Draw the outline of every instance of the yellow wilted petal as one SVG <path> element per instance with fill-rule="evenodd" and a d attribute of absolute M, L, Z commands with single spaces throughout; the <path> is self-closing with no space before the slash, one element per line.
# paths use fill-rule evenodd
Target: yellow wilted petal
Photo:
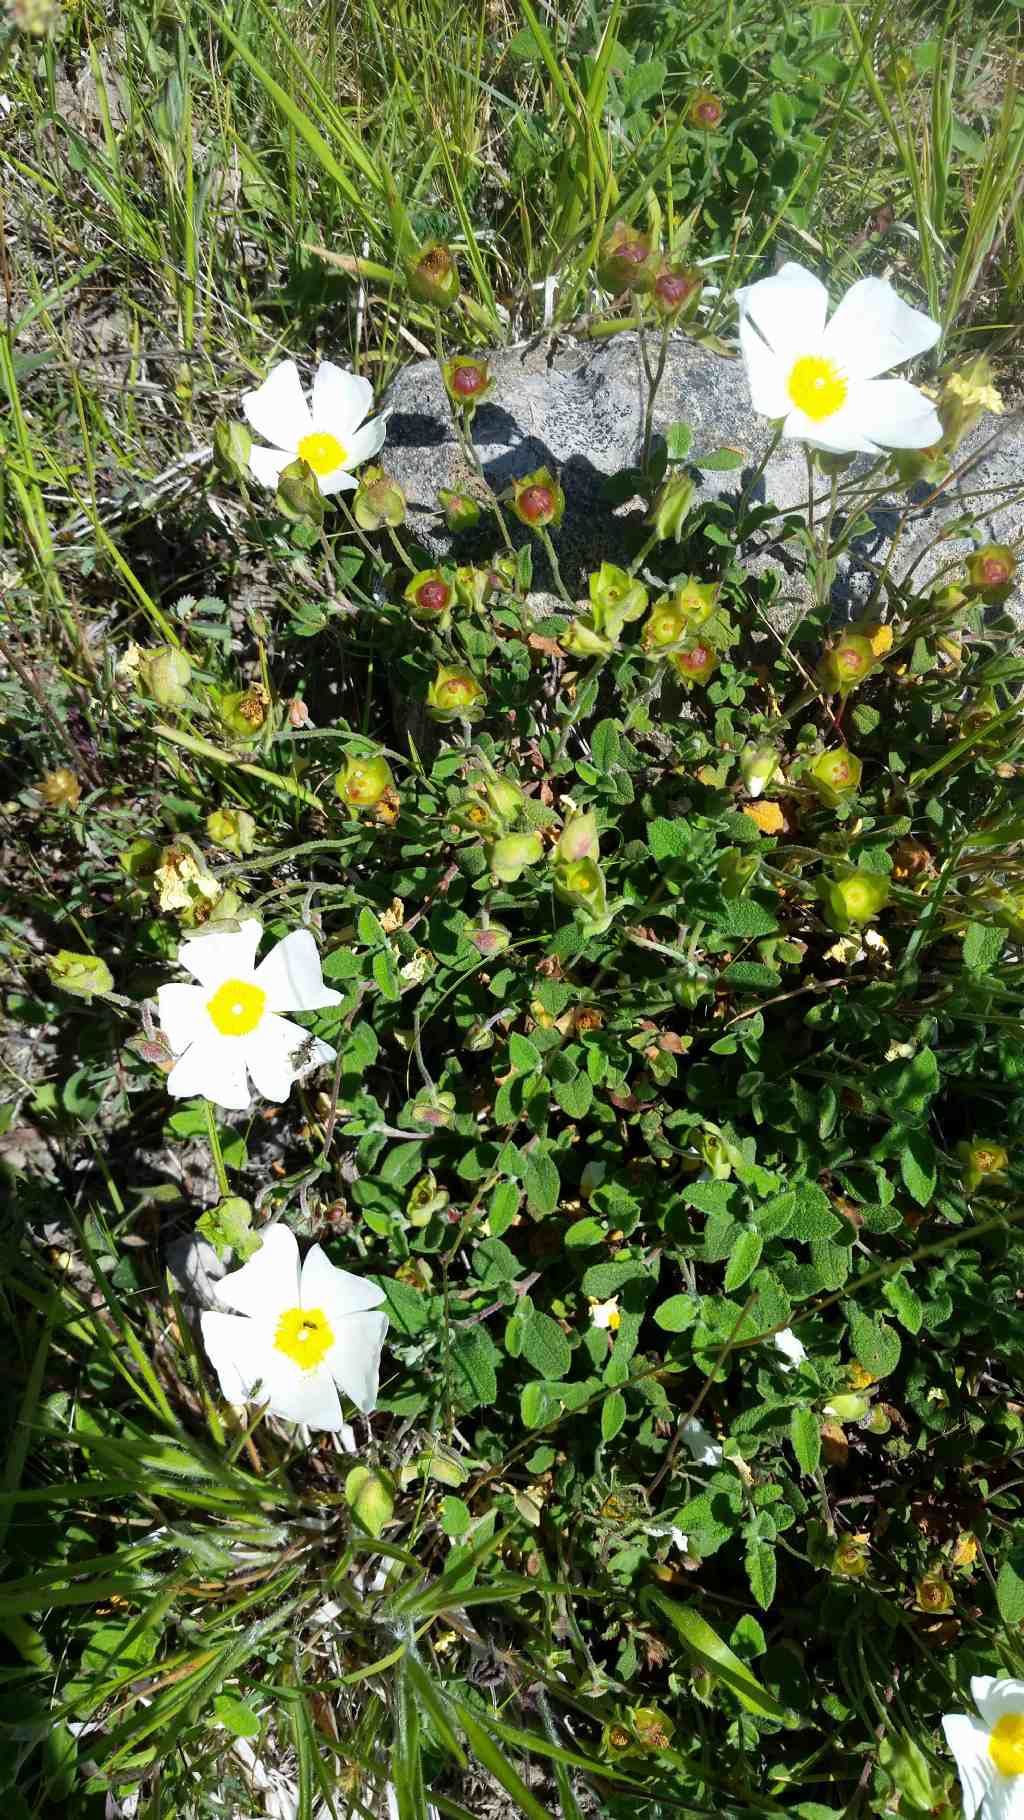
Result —
<path fill-rule="evenodd" d="M 769 801 L 761 801 L 743 806 L 743 813 L 751 819 L 763 834 L 772 834 L 784 831 L 786 824 L 785 816 L 777 803 Z"/>

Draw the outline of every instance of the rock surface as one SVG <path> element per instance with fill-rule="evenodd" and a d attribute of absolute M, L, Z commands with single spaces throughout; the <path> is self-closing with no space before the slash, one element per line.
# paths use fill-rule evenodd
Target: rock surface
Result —
<path fill-rule="evenodd" d="M 641 369 L 635 336 L 623 333 L 601 346 L 561 343 L 550 355 L 543 344 L 503 350 L 492 358 L 495 390 L 475 415 L 474 441 L 489 480 L 500 492 L 510 480 L 545 464 L 559 469 L 568 502 L 557 544 L 569 591 L 584 594 L 586 573 L 603 559 L 628 560 L 645 534 L 639 500 L 613 509 L 601 495 L 605 477 L 638 462 L 643 432 Z M 909 506 L 913 514 L 902 537 L 894 572 L 899 576 L 922 551 L 921 580 L 971 551 L 975 541 L 960 528 L 931 550 L 937 537 L 968 513 L 978 514 L 978 541 L 1016 542 L 1024 531 L 1024 468 L 1024 412 L 1012 411 L 999 418 L 986 417 L 957 453 L 960 473 L 934 507 L 914 510 L 914 501 L 895 487 L 871 508 L 876 530 L 842 559 L 833 594 L 837 616 L 846 617 L 866 598 L 900 516 Z M 452 539 L 435 504 L 439 485 L 473 491 L 473 477 L 456 439 L 436 364 L 423 360 L 404 369 L 384 400 L 391 417 L 384 459 L 408 496 L 412 530 L 433 555 L 463 562 L 484 558 L 494 547 L 494 526 Z M 679 336 L 672 344 L 657 404 L 655 428 L 682 420 L 693 428 L 693 455 L 728 445 L 756 463 L 770 440 L 771 425 L 751 411 L 743 366 Z M 802 446 L 784 443 L 767 463 L 765 495 L 783 510 L 807 509 L 807 464 Z M 765 560 L 786 569 L 782 605 L 791 617 L 806 599 L 804 584 L 784 545 Z M 693 468 L 703 497 L 735 496 L 744 476 L 739 471 L 703 473 Z M 538 550 L 537 581 L 546 586 L 546 569 Z M 1013 609 L 1024 618 L 1019 589 Z"/>

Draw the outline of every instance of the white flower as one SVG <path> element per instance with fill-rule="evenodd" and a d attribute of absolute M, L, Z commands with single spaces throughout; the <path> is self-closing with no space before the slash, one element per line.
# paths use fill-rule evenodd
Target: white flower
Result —
<path fill-rule="evenodd" d="M 386 421 L 381 417 L 364 422 L 373 401 L 373 389 L 369 381 L 327 361 L 320 362 L 313 382 L 311 402 L 306 402 L 295 362 L 289 359 L 278 364 L 259 388 L 244 395 L 241 406 L 251 427 L 274 447 L 253 446 L 249 459 L 251 471 L 262 484 L 276 488 L 282 469 L 301 457 L 312 468 L 323 496 L 356 488 L 357 482 L 351 470 L 378 454 L 386 437 Z"/>
<path fill-rule="evenodd" d="M 1024 1681 L 983 1676 L 971 1678 L 971 1692 L 981 1718 L 969 1713 L 944 1716 L 941 1722 L 948 1746 L 954 1755 L 963 1795 L 964 1820 L 972 1820 L 981 1811 L 983 1820 L 1021 1820 L 1024 1815 Z"/>
<path fill-rule="evenodd" d="M 944 430 L 933 405 L 920 390 L 903 378 L 881 379 L 877 376 L 933 347 L 942 332 L 939 324 L 903 302 L 888 281 L 870 276 L 851 286 L 826 326 L 828 294 L 820 280 L 798 263 L 788 262 L 777 275 L 737 290 L 740 342 L 754 409 L 783 422 L 783 436 L 828 451 L 878 453 L 880 448 L 923 448 L 939 442 Z"/>
<path fill-rule="evenodd" d="M 774 1335 L 775 1346 L 788 1362 L 779 1367 L 784 1371 L 791 1371 L 805 1362 L 807 1357 L 806 1349 L 790 1328 L 785 1328 Z"/>
<path fill-rule="evenodd" d="M 239 1313 L 204 1312 L 201 1316 L 202 1335 L 226 1400 L 236 1405 L 255 1400 L 266 1405 L 270 1413 L 318 1429 L 340 1431 L 344 1426 L 337 1385 L 365 1415 L 373 1410 L 377 1400 L 380 1356 L 389 1317 L 375 1311 L 385 1291 L 332 1265 L 318 1244 L 312 1247 L 300 1268 L 297 1240 L 289 1228 L 279 1223 L 266 1232 L 260 1249 L 244 1266 L 222 1278 L 214 1288 L 217 1301 Z"/>
<path fill-rule="evenodd" d="M 301 928 L 281 939 L 257 968 L 255 958 L 262 931 L 259 921 L 247 918 L 236 932 L 215 930 L 181 944 L 177 960 L 200 984 L 168 984 L 157 992 L 160 1025 L 177 1060 L 167 1079 L 168 1090 L 175 1098 L 200 1095 L 228 1109 L 245 1109 L 250 1103 L 247 1073 L 260 1094 L 273 1101 L 285 1101 L 295 1080 L 314 1066 L 335 1059 L 335 1049 L 278 1013 L 285 1011 L 311 1011 L 340 1003 L 340 993 L 323 985 L 319 956 L 311 933 Z"/>
<path fill-rule="evenodd" d="M 613 1296 L 606 1301 L 590 1300 L 590 1314 L 592 1324 L 599 1328 L 614 1331 L 619 1328 L 621 1319 L 618 1296 Z"/>
<path fill-rule="evenodd" d="M 721 1463 L 723 1456 L 723 1447 L 714 1441 L 710 1433 L 696 1417 L 690 1417 L 684 1423 L 681 1430 L 681 1438 L 697 1464 L 715 1466 Z"/>

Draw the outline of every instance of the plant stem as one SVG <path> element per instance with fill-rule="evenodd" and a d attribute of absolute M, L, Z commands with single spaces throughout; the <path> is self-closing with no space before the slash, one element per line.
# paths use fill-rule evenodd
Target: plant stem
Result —
<path fill-rule="evenodd" d="M 213 1104 L 205 1099 L 204 1104 L 207 1132 L 219 1191 L 223 1199 L 227 1198 L 230 1191 L 221 1148 L 219 1134 L 217 1130 Z"/>
<path fill-rule="evenodd" d="M 654 529 L 644 542 L 636 556 L 629 566 L 628 573 L 631 577 L 634 576 L 656 543 L 660 542 L 658 530 Z"/>
<path fill-rule="evenodd" d="M 487 476 L 466 424 L 465 418 L 451 399 L 443 379 L 444 355 L 440 315 L 435 313 L 434 325 L 435 335 L 435 354 L 452 420 L 460 445 L 467 460 L 477 475 L 490 498 L 506 550 L 514 555 L 515 551 L 498 497 Z"/>
<path fill-rule="evenodd" d="M 171 727 L 164 723 L 156 723 L 154 730 L 156 736 L 212 762 L 231 767 L 271 785 L 322 813 L 323 805 L 317 797 L 294 780 L 242 760 L 220 749 L 211 742 Z"/>
<path fill-rule="evenodd" d="M 668 322 L 663 323 L 658 363 L 653 376 L 647 359 L 646 340 L 643 317 L 641 314 L 640 342 L 647 385 L 647 395 L 642 460 L 643 470 L 648 471 L 653 435 L 653 423 L 656 400 L 666 365 L 670 331 Z"/>
<path fill-rule="evenodd" d="M 608 660 L 607 656 L 601 656 L 595 659 L 582 684 L 578 685 L 572 712 L 563 725 L 560 741 L 552 762 L 552 769 L 556 769 L 564 755 L 570 732 L 581 716 L 581 701 L 585 700 L 589 692 L 589 685 L 599 677 Z"/>
<path fill-rule="evenodd" d="M 415 566 L 405 551 L 393 527 L 389 525 L 387 529 L 388 536 L 402 565 L 412 574 L 417 573 Z"/>
<path fill-rule="evenodd" d="M 546 526 L 537 526 L 536 530 L 546 552 L 555 582 L 557 591 L 564 602 L 575 612 L 576 604 L 568 592 L 562 577 L 555 548 L 549 532 Z"/>

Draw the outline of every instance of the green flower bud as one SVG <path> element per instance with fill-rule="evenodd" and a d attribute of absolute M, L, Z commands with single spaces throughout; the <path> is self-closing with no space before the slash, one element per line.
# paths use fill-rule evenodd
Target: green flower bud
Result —
<path fill-rule="evenodd" d="M 704 1130 L 699 1141 L 699 1147 L 706 1166 L 712 1178 L 716 1180 L 727 1180 L 731 1177 L 733 1169 L 744 1161 L 741 1151 L 720 1133 L 712 1130 Z"/>
<path fill-rule="evenodd" d="M 889 876 L 854 868 L 842 877 L 819 879 L 818 888 L 825 907 L 825 919 L 831 927 L 842 933 L 853 927 L 869 924 L 888 901 L 890 888 Z"/>
<path fill-rule="evenodd" d="M 61 950 L 47 958 L 47 966 L 51 982 L 66 993 L 88 999 L 98 995 L 103 996 L 112 991 L 114 983 L 110 969 L 102 958 Z"/>
<path fill-rule="evenodd" d="M 591 614 L 578 615 L 560 639 L 561 648 L 566 654 L 583 657 L 605 657 L 611 655 L 617 647 L 617 640 L 599 631 Z"/>
<path fill-rule="evenodd" d="M 866 1548 L 852 1537 L 847 1537 L 836 1547 L 832 1560 L 832 1571 L 838 1578 L 862 1578 L 868 1574 L 868 1558 Z"/>
<path fill-rule="evenodd" d="M 716 582 L 701 583 L 691 576 L 672 595 L 664 596 L 652 606 L 642 632 L 642 645 L 650 656 L 667 656 L 682 649 L 691 636 L 713 616 L 719 586 Z"/>
<path fill-rule="evenodd" d="M 992 1141 L 975 1139 L 970 1142 L 962 1142 L 957 1145 L 956 1153 L 961 1163 L 965 1191 L 970 1194 L 984 1181 L 1004 1181 L 1009 1162 L 1009 1156 L 1005 1147 Z"/>
<path fill-rule="evenodd" d="M 832 1398 L 826 1407 L 825 1413 L 840 1423 L 852 1423 L 861 1421 L 867 1414 L 871 1406 L 869 1398 L 861 1394 L 849 1393 L 842 1393 Z"/>
<path fill-rule="evenodd" d="M 271 698 L 262 684 L 254 684 L 249 689 L 222 693 L 217 704 L 217 712 L 223 726 L 237 739 L 250 740 L 258 736 L 266 724 L 271 706 Z"/>
<path fill-rule="evenodd" d="M 757 852 L 744 852 L 737 848 L 728 848 L 720 854 L 716 864 L 716 871 L 722 887 L 723 896 L 730 899 L 740 897 L 756 875 L 760 862 Z"/>
<path fill-rule="evenodd" d="M 820 669 L 822 683 L 831 692 L 838 693 L 844 698 L 870 675 L 876 666 L 875 655 L 869 638 L 853 633 L 848 633 L 824 655 Z"/>
<path fill-rule="evenodd" d="M 643 293 L 650 291 L 654 281 L 656 260 L 649 237 L 618 221 L 602 243 L 597 270 L 601 286 L 616 295 L 626 292 Z"/>
<path fill-rule="evenodd" d="M 682 650 L 670 654 L 669 660 L 686 688 L 705 684 L 719 665 L 719 658 L 709 643 L 698 640 Z"/>
<path fill-rule="evenodd" d="M 669 1749 L 674 1730 L 673 1722 L 656 1706 L 635 1706 L 628 1709 L 628 1715 L 636 1742 L 640 1750 L 646 1752 L 659 1752 Z"/>
<path fill-rule="evenodd" d="M 498 882 L 507 883 L 515 882 L 526 868 L 537 863 L 543 856 L 543 843 L 539 835 L 532 833 L 513 833 L 504 836 L 493 842 L 487 850 L 487 863 L 492 878 Z"/>
<path fill-rule="evenodd" d="M 483 958 L 488 960 L 497 958 L 508 949 L 512 938 L 509 929 L 489 918 L 487 924 L 468 924 L 463 931 L 466 938 Z"/>
<path fill-rule="evenodd" d="M 206 819 L 206 830 L 209 840 L 240 857 L 250 854 L 255 846 L 256 824 L 252 815 L 242 809 L 223 807 L 211 812 Z"/>
<path fill-rule="evenodd" d="M 586 922 L 606 927 L 608 923 L 606 886 L 602 870 L 595 860 L 586 858 L 573 861 L 556 863 L 553 876 L 554 892 L 559 899 L 576 910 L 583 911 Z"/>
<path fill-rule="evenodd" d="M 920 1577 L 915 1584 L 915 1597 L 914 1602 L 917 1609 L 930 1615 L 940 1615 L 951 1611 L 954 1606 L 954 1596 L 951 1586 L 941 1573 L 931 1572 Z"/>
<path fill-rule="evenodd" d="M 213 438 L 214 464 L 222 478 L 234 484 L 246 483 L 250 476 L 250 458 L 253 442 L 252 434 L 247 424 L 236 420 L 221 420 L 214 426 Z"/>
<path fill-rule="evenodd" d="M 601 1741 L 601 1752 L 607 1758 L 613 1760 L 636 1752 L 638 1747 L 634 1738 L 626 1726 L 617 1721 L 604 1725 Z"/>
<path fill-rule="evenodd" d="M 165 707 L 181 707 L 189 701 L 188 687 L 192 674 L 192 665 L 183 650 L 168 646 L 157 648 L 144 654 L 140 665 L 140 679 L 146 692 L 152 700 Z"/>
<path fill-rule="evenodd" d="M 292 523 L 305 522 L 319 529 L 324 520 L 325 505 L 314 470 L 307 462 L 298 458 L 282 469 L 278 482 L 275 502 L 280 513 Z"/>
<path fill-rule="evenodd" d="M 690 514 L 696 491 L 696 483 L 690 475 L 677 470 L 666 477 L 656 494 L 649 514 L 645 522 L 657 531 L 659 540 L 681 542 L 685 524 Z"/>
<path fill-rule="evenodd" d="M 682 969 L 671 978 L 670 989 L 675 1003 L 683 1009 L 692 1010 L 696 1008 L 701 1000 L 714 995 L 714 976 L 708 970 L 692 965 Z"/>
<path fill-rule="evenodd" d="M 401 487 L 380 466 L 367 466 L 362 471 L 352 504 L 353 515 L 361 528 L 367 531 L 376 531 L 384 527 L 397 527 L 403 523 L 406 515 L 406 499 Z"/>
<path fill-rule="evenodd" d="M 427 713 L 436 721 L 445 724 L 461 719 L 472 721 L 482 718 L 486 711 L 486 692 L 469 670 L 461 666 L 440 665 L 427 691 Z"/>
<path fill-rule="evenodd" d="M 454 356 L 444 362 L 441 369 L 443 381 L 450 400 L 459 409 L 471 416 L 477 407 L 494 389 L 494 381 L 487 361 L 467 356 Z"/>
<path fill-rule="evenodd" d="M 991 603 L 1006 599 L 1012 585 L 1017 567 L 1016 557 L 1007 545 L 986 544 L 974 552 L 967 565 L 970 588 Z"/>
<path fill-rule="evenodd" d="M 81 796 L 81 785 L 75 773 L 68 768 L 62 766 L 44 775 L 39 786 L 39 793 L 45 803 L 52 807 L 65 807 L 71 809 L 77 806 Z"/>
<path fill-rule="evenodd" d="M 845 747 L 819 754 L 806 771 L 806 777 L 811 786 L 828 806 L 835 807 L 852 799 L 859 787 L 862 770 L 861 761 Z"/>
<path fill-rule="evenodd" d="M 716 130 L 724 118 L 724 105 L 720 98 L 707 88 L 701 88 L 691 99 L 688 109 L 688 119 L 691 126 L 704 132 Z"/>
<path fill-rule="evenodd" d="M 412 1225 L 418 1228 L 424 1228 L 433 1216 L 448 1206 L 449 1198 L 445 1190 L 439 1187 L 433 1171 L 428 1171 L 413 1184 L 406 1202 L 406 1216 Z"/>
<path fill-rule="evenodd" d="M 456 260 L 448 246 L 436 240 L 427 243 L 406 264 L 406 279 L 409 292 L 418 301 L 432 304 L 441 309 L 449 309 L 458 299 L 460 286 Z"/>
<path fill-rule="evenodd" d="M 394 776 L 387 760 L 380 753 L 347 757 L 343 768 L 337 772 L 334 780 L 336 795 L 353 811 L 377 808 L 386 796 L 395 794 Z"/>
<path fill-rule="evenodd" d="M 565 494 L 557 479 L 545 465 L 512 483 L 510 492 L 506 495 L 513 513 L 528 528 L 536 529 L 553 525 L 557 528 L 561 522 L 565 506 Z"/>
<path fill-rule="evenodd" d="M 593 621 L 598 629 L 616 643 L 625 624 L 639 619 L 647 609 L 649 596 L 646 587 L 617 565 L 606 561 L 602 563 L 600 570 L 590 575 L 588 585 L 590 597 L 593 604 Z"/>
<path fill-rule="evenodd" d="M 674 322 L 694 312 L 703 284 L 703 278 L 699 271 L 692 267 L 684 267 L 663 263 L 654 280 L 651 294 L 654 306 L 659 316 L 665 321 Z"/>
<path fill-rule="evenodd" d="M 748 744 L 741 753 L 740 770 L 742 779 L 748 794 L 755 798 L 759 797 L 767 786 L 781 776 L 778 754 L 773 746 Z"/>
<path fill-rule="evenodd" d="M 497 774 L 479 772 L 473 774 L 468 780 L 470 788 L 484 796 L 498 821 L 505 826 L 512 826 L 522 812 L 526 799 L 518 784 Z"/>
<path fill-rule="evenodd" d="M 345 1481 L 345 1498 L 357 1521 L 374 1537 L 380 1537 L 393 1515 L 395 1499 L 394 1481 L 389 1474 L 360 1465 L 350 1469 Z"/>
<path fill-rule="evenodd" d="M 595 814 L 591 811 L 573 816 L 565 825 L 552 855 L 554 863 L 569 863 L 586 858 L 596 860 L 599 854 L 599 839 Z"/>
<path fill-rule="evenodd" d="M 445 628 L 450 624 L 451 608 L 455 598 L 454 580 L 450 573 L 435 568 L 417 572 L 405 588 L 403 597 L 410 605 L 413 618 L 419 622 Z"/>
<path fill-rule="evenodd" d="M 478 611 L 490 597 L 494 589 L 494 577 L 491 571 L 471 565 L 462 565 L 455 570 L 454 576 L 456 596 L 460 604 L 469 611 Z"/>
<path fill-rule="evenodd" d="M 447 528 L 454 533 L 471 531 L 479 524 L 481 517 L 481 506 L 469 495 L 444 488 L 438 488 L 438 499 L 444 515 Z"/>

